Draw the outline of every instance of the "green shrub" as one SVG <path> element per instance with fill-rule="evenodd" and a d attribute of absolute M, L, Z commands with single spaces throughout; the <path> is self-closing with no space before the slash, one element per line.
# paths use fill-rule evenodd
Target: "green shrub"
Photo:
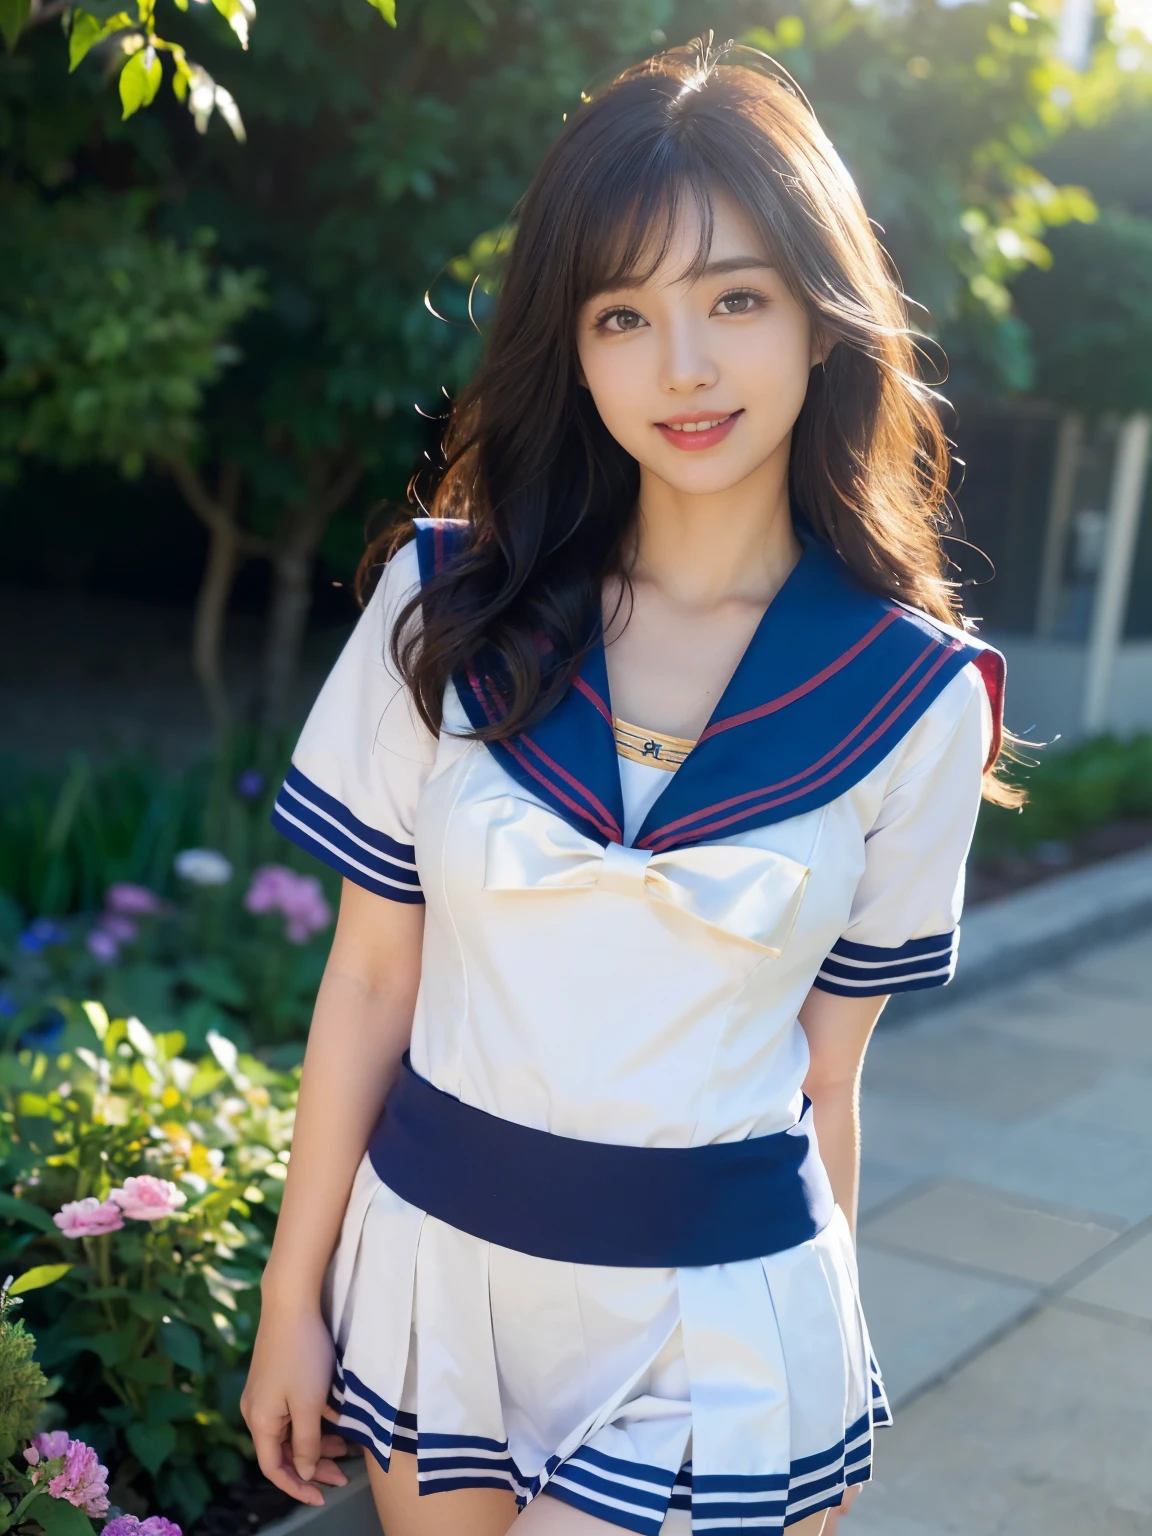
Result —
<path fill-rule="evenodd" d="M 7 1246 L 19 1266 L 68 1265 L 49 1292 L 28 1297 L 42 1366 L 60 1377 L 58 1399 L 73 1435 L 92 1444 L 137 1496 L 193 1520 L 214 1492 L 238 1478 L 249 1443 L 237 1407 L 258 1315 L 259 1282 L 283 1188 L 299 1073 L 274 1071 L 213 1034 L 210 1052 L 198 1061 L 185 1057 L 180 1033 L 153 1034 L 136 1019 L 110 1021 L 98 1003 L 62 1004 L 65 1034 L 55 1055 L 25 1050 L 0 1054 L 0 1216 L 8 1221 Z M 156 1220 L 134 1215 L 130 1195 L 143 1175 L 148 1189 L 167 1191 Z M 65 1235 L 77 1228 L 112 1225 L 103 1235 Z"/>
<path fill-rule="evenodd" d="M 11 1317 L 10 1312 L 19 1299 L 9 1296 L 7 1281 L 0 1290 L 0 1455 L 6 1454 L 3 1448 L 10 1442 L 29 1440 L 35 1432 L 50 1393 L 49 1382 L 34 1357 L 35 1339 L 26 1330 L 22 1321 Z"/>
<path fill-rule="evenodd" d="M 1122 819 L 1152 816 L 1152 734 L 1146 733 L 1123 739 L 1110 735 L 1094 738 L 1062 751 L 1044 752 L 1035 768 L 1021 770 L 1017 775 L 1028 789 L 1029 801 L 1019 813 L 984 804 L 981 812 L 974 849 L 975 858 L 993 863 L 1006 853 L 1024 853 L 1044 841 L 1071 842 L 1093 828 Z"/>

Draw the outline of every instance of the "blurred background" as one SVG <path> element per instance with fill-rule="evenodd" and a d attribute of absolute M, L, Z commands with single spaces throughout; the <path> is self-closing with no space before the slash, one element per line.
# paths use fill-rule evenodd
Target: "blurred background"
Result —
<path fill-rule="evenodd" d="M 291 0 L 49 0 L 0 0 L 0 936 L 0 1212 L 17 1281 L 0 1335 L 1 1374 L 22 1293 L 44 1377 L 0 1438 L 67 1426 L 108 1461 L 117 1505 L 138 1515 L 161 1509 L 201 1536 L 254 1528 L 280 1512 L 247 1463 L 236 1403 L 258 1305 L 256 1281 L 276 1213 L 309 1010 L 329 940 L 337 882 L 271 834 L 266 817 L 297 728 L 357 615 L 350 582 L 367 535 L 412 506 L 433 470 L 445 406 L 473 370 L 492 296 L 484 274 L 514 204 L 568 110 L 627 63 L 710 30 L 773 53 L 802 83 L 879 224 L 935 359 L 946 353 L 957 514 L 947 545 L 967 609 L 1009 660 L 1009 725 L 1044 749 L 1026 753 L 1027 810 L 983 812 L 970 873 L 971 926 L 1018 955 L 986 973 L 1054 987 L 1032 1010 L 1049 1021 L 1073 997 L 1058 1069 L 1026 1000 L 996 1005 L 1013 1042 L 975 1046 L 962 1009 L 907 1017 L 881 1048 L 877 1099 L 965 1095 L 899 1147 L 881 1135 L 864 1190 L 874 1220 L 944 1179 L 942 1229 L 1023 1231 L 1012 1210 L 967 1207 L 955 1191 L 998 1187 L 1033 1213 L 1108 1234 L 1053 1266 L 924 1247 L 925 1215 L 876 1240 L 877 1306 L 912 1424 L 937 1383 L 1037 1308 L 1115 1238 L 1122 1258 L 1152 1215 L 1147 1142 L 1150 1005 L 1141 947 L 1056 984 L 1052 967 L 1084 937 L 1118 939 L 1152 913 L 1152 0 Z M 869 1527 L 866 1501 L 846 1524 L 892 1536 L 1097 1529 L 1097 1505 L 1040 1494 L 1031 1462 L 999 1502 L 932 1525 L 910 1487 Z M 1061 1184 L 1057 1152 L 1003 1148 L 987 1165 L 961 1164 L 956 1147 L 1020 1119 L 964 1121 L 995 1072 L 1030 1126 L 1095 1092 L 1114 1108 L 1075 1112 L 1096 1138 Z M 148 1173 L 185 1193 L 169 1222 L 69 1234 L 52 1213 Z M 1127 1470 L 1108 1529 L 1152 1532 L 1152 1481 Z M 1095 1305 L 1148 1338 L 1149 1302 Z M 1099 1482 L 1105 1448 L 1077 1456 L 1080 1482 Z M 1123 1292 L 1152 1297 L 1152 1258 Z M 1048 1252 L 1043 1220 L 1024 1246 Z"/>

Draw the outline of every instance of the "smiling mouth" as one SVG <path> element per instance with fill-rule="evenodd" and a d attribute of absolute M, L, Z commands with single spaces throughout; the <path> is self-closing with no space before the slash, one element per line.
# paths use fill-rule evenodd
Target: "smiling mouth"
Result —
<path fill-rule="evenodd" d="M 664 422 L 657 424 L 669 430 L 677 432 L 693 433 L 706 431 L 719 426 L 729 421 L 739 413 L 733 412 L 711 419 L 694 422 L 684 422 L 680 423 Z"/>

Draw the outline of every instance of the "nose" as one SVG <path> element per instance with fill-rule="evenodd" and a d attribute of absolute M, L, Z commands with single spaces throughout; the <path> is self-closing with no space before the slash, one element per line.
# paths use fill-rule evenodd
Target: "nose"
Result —
<path fill-rule="evenodd" d="M 707 344 L 706 327 L 697 323 L 694 316 L 682 316 L 673 319 L 666 329 L 661 359 L 660 387 L 670 394 L 687 395 L 714 385 L 719 378 L 719 370 Z"/>

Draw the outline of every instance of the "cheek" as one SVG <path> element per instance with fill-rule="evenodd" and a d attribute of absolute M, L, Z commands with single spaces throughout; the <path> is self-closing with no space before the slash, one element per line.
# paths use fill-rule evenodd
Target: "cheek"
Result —
<path fill-rule="evenodd" d="M 806 325 L 771 326 L 758 334 L 748 333 L 740 339 L 739 348 L 730 360 L 733 373 L 739 373 L 749 404 L 753 401 L 774 413 L 783 410 L 799 410 L 807 390 L 810 373 L 810 341 Z"/>
<path fill-rule="evenodd" d="M 630 349 L 623 347 L 611 350 L 594 348 L 579 351 L 586 384 L 604 423 L 617 436 L 642 417 L 642 409 L 638 403 L 647 393 L 639 387 L 641 382 L 635 356 L 629 357 Z"/>

